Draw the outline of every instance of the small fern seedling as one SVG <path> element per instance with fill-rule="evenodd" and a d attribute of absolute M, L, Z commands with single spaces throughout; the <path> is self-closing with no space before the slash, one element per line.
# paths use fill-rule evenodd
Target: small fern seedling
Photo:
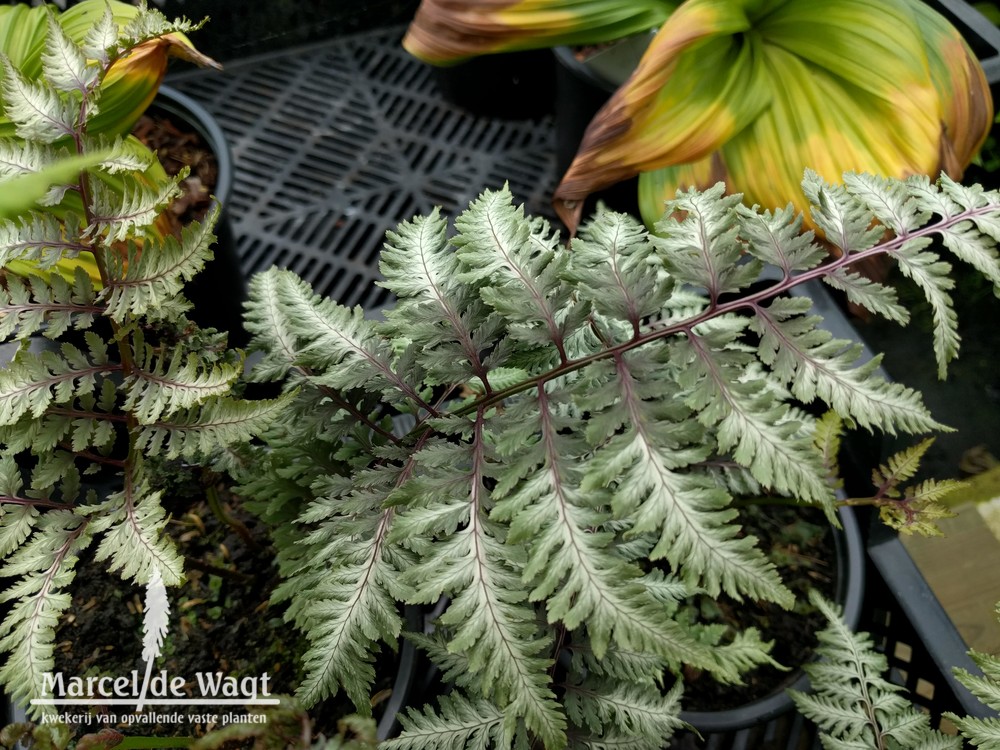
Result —
<path fill-rule="evenodd" d="M 8 582 L 0 596 L 6 614 L 0 627 L 0 682 L 17 702 L 43 695 L 43 675 L 53 669 L 53 640 L 59 617 L 68 608 L 76 561 L 86 548 L 127 581 L 158 588 L 180 582 L 184 564 L 164 529 L 168 520 L 147 457 L 160 452 L 191 462 L 208 462 L 221 447 L 247 439 L 270 422 L 282 403 L 234 399 L 232 385 L 242 371 L 242 354 L 225 348 L 225 334 L 198 330 L 184 315 L 190 306 L 180 292 L 210 257 L 219 206 L 176 237 L 161 230 L 160 216 L 178 192 L 178 180 L 167 177 L 155 156 L 135 139 L 94 135 L 88 127 L 99 111 L 101 86 L 113 65 L 147 40 L 194 28 L 186 21 L 169 22 L 158 12 L 142 9 L 132 21 L 119 27 L 109 7 L 80 45 L 70 39 L 50 16 L 41 76 L 32 78 L 0 58 L 0 99 L 17 135 L 0 140 L 0 192 L 24 199 L 5 203 L 0 228 L 0 261 L 5 266 L 0 290 L 0 336 L 20 343 L 0 375 L 0 573 Z M 79 264 L 68 279 L 53 268 L 89 257 L 99 270 L 99 287 Z M 34 273 L 19 277 L 9 271 L 12 263 L 33 263 Z M 148 633 L 152 661 L 161 632 Z"/>
<path fill-rule="evenodd" d="M 437 210 L 390 231 L 380 263 L 385 285 L 399 300 L 380 322 L 318 296 L 291 272 L 273 269 L 253 280 L 247 325 L 264 356 L 253 375 L 297 393 L 286 418 L 269 431 L 243 479 L 245 491 L 276 527 L 283 583 L 277 595 L 310 642 L 300 696 L 308 705 L 343 690 L 361 711 L 369 711 L 375 654 L 383 644 L 394 648 L 402 628 L 397 603 L 446 603 L 433 633 L 410 635 L 456 687 L 438 705 L 408 715 L 390 750 L 453 747 L 660 748 L 679 725 L 680 687 L 670 687 L 683 665 L 731 682 L 767 657 L 768 646 L 754 630 L 720 644 L 718 629 L 692 626 L 677 604 L 692 592 L 791 605 L 793 597 L 753 537 L 741 534 L 732 495 L 766 493 L 824 508 L 833 520 L 835 483 L 828 476 L 836 431 L 800 408 L 814 401 L 864 429 L 921 434 L 941 428 L 915 391 L 876 376 L 877 361 L 859 362 L 860 344 L 834 339 L 810 311 L 811 300 L 786 294 L 802 281 L 821 279 L 874 313 L 905 324 L 909 316 L 892 289 L 852 272 L 853 261 L 885 255 L 916 281 L 936 310 L 935 353 L 942 372 L 958 350 L 947 265 L 932 240 L 1000 285 L 995 239 L 1000 235 L 1000 197 L 941 178 L 895 181 L 848 173 L 843 185 L 830 185 L 808 172 L 802 185 L 812 204 L 812 219 L 842 251 L 836 260 L 813 240 L 792 210 L 746 208 L 722 187 L 678 194 L 652 235 L 627 215 L 599 212 L 567 251 L 545 221 L 524 216 L 506 189 L 485 193 L 455 220 L 453 233 Z M 781 279 L 766 289 L 750 289 L 766 263 L 778 268 Z"/>

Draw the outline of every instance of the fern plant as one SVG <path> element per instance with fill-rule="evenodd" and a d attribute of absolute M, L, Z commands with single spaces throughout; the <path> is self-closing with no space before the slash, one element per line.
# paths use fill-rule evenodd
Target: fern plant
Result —
<path fill-rule="evenodd" d="M 956 678 L 984 704 L 995 711 L 1000 711 L 1000 658 L 994 655 L 973 651 L 968 653 L 983 674 L 975 675 L 964 669 L 954 669 Z M 1000 746 L 1000 719 L 994 718 L 959 717 L 951 712 L 944 716 L 954 722 L 964 737 L 970 741 L 972 745 L 983 750 L 997 750 Z"/>
<path fill-rule="evenodd" d="M 805 280 L 822 279 L 874 313 L 905 324 L 908 316 L 892 290 L 852 272 L 852 262 L 880 255 L 894 258 L 924 291 L 937 313 L 934 349 L 942 374 L 958 349 L 947 264 L 932 239 L 1000 285 L 995 241 L 1000 231 L 1000 197 L 946 179 L 897 181 L 849 173 L 838 187 L 808 172 L 803 183 L 814 222 L 843 252 L 836 260 L 815 243 L 791 208 L 773 211 L 746 208 L 722 187 L 678 194 L 652 235 L 627 215 L 600 212 L 566 251 L 546 221 L 525 216 L 506 189 L 482 194 L 450 227 L 437 211 L 404 223 L 389 235 L 381 260 L 382 282 L 399 300 L 380 322 L 318 296 L 291 272 L 273 269 L 252 280 L 247 325 L 264 357 L 252 374 L 259 381 L 280 381 L 293 403 L 245 460 L 244 491 L 276 527 L 284 582 L 276 595 L 311 642 L 299 695 L 308 705 L 340 691 L 368 712 L 377 650 L 395 644 L 403 629 L 397 603 L 448 602 L 430 634 L 409 634 L 456 687 L 433 707 L 404 716 L 401 736 L 384 744 L 392 750 L 475 747 L 660 748 L 677 726 L 681 692 L 670 675 L 689 665 L 728 682 L 767 658 L 768 644 L 752 630 L 720 644 L 717 631 L 687 622 L 677 604 L 694 591 L 791 605 L 793 597 L 758 546 L 734 523 L 733 495 L 766 493 L 824 508 L 833 521 L 836 504 L 830 458 L 837 431 L 799 406 L 819 401 L 862 429 L 910 433 L 942 429 L 913 390 L 875 376 L 876 361 L 859 364 L 860 346 L 825 334 L 807 299 L 786 294 Z M 778 267 L 782 279 L 764 290 L 748 290 L 766 264 Z M 904 506 L 914 493 L 881 493 L 870 501 Z M 886 513 L 888 520 L 906 524 L 916 514 Z"/>
<path fill-rule="evenodd" d="M 813 591 L 809 597 L 830 623 L 819 635 L 818 654 L 825 660 L 804 667 L 811 680 L 812 694 L 789 691 L 801 713 L 822 728 L 821 740 L 826 750 L 961 750 L 961 738 L 950 736 L 931 728 L 929 716 L 915 708 L 901 693 L 903 689 L 882 677 L 889 670 L 885 656 L 877 652 L 869 634 L 855 633 L 842 621 L 838 608 Z"/>
<path fill-rule="evenodd" d="M 0 553 L 5 617 L 0 625 L 0 681 L 16 701 L 42 695 L 43 674 L 53 669 L 53 637 L 60 616 L 70 605 L 75 562 L 86 548 L 124 579 L 141 585 L 156 580 L 175 585 L 184 575 L 183 563 L 164 529 L 167 519 L 160 490 L 146 460 L 152 453 L 207 463 L 219 448 L 248 438 L 273 419 L 281 402 L 249 402 L 233 397 L 232 386 L 242 371 L 242 354 L 225 348 L 225 334 L 198 330 L 184 315 L 190 307 L 180 290 L 210 257 L 218 206 L 178 237 L 162 235 L 153 224 L 178 192 L 177 180 L 167 177 L 153 155 L 133 142 L 93 134 L 88 127 L 102 106 L 102 83 L 117 62 L 147 40 L 192 28 L 188 21 L 170 22 L 159 13 L 142 9 L 131 22 L 119 26 L 110 7 L 78 44 L 50 17 L 42 75 L 31 81 L 3 57 L 2 104 L 17 136 L 0 140 L 0 188 L 29 193 L 0 220 L 0 259 L 5 267 L 0 291 L 0 336 L 20 342 L 16 352 L 0 373 Z M 79 265 L 71 281 L 48 270 L 85 252 L 94 255 L 102 286 L 99 292 Z M 12 261 L 33 261 L 39 273 L 22 278 L 8 272 Z"/>

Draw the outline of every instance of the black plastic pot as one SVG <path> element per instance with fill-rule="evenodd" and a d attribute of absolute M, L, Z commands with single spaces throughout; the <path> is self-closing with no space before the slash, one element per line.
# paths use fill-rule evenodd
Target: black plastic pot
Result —
<path fill-rule="evenodd" d="M 764 724 L 794 708 L 793 702 L 787 693 L 788 688 L 807 692 L 809 681 L 807 675 L 800 669 L 783 685 L 770 694 L 752 702 L 735 708 L 721 711 L 702 711 L 686 710 L 681 713 L 681 719 L 689 723 L 704 736 L 716 735 L 737 732 Z M 865 590 L 865 556 L 860 527 L 852 508 L 843 506 L 838 512 L 842 529 L 833 528 L 836 553 L 837 590 L 835 599 L 843 608 L 844 618 L 853 630 L 860 622 Z"/>
<path fill-rule="evenodd" d="M 230 332 L 229 342 L 231 346 L 244 346 L 249 339 L 242 325 L 242 305 L 247 293 L 246 282 L 241 266 L 230 216 L 225 207 L 232 193 L 234 181 L 234 164 L 225 135 L 215 119 L 205 108 L 186 95 L 167 86 L 161 86 L 154 102 L 147 110 L 149 114 L 166 116 L 183 129 L 185 125 L 198 134 L 217 159 L 217 182 L 212 191 L 223 207 L 215 229 L 217 240 L 213 248 L 214 256 L 205 267 L 185 288 L 185 294 L 195 306 L 189 315 L 200 325 Z"/>
<path fill-rule="evenodd" d="M 552 112 L 555 86 L 554 62 L 547 49 L 487 55 L 448 67 L 434 67 L 434 76 L 445 99 L 474 115 L 503 119 L 536 119 Z"/>
<path fill-rule="evenodd" d="M 394 736 L 399 728 L 398 716 L 403 709 L 408 706 L 419 667 L 419 656 L 416 648 L 410 640 L 404 638 L 401 642 L 399 653 L 398 666 L 392 690 L 377 726 L 377 737 L 380 742 Z M 406 630 L 412 632 L 423 632 L 423 612 L 418 606 L 406 605 L 404 616 Z"/>

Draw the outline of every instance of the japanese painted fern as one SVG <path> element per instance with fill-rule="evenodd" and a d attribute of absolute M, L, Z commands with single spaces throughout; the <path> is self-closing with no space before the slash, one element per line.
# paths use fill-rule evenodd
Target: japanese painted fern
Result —
<path fill-rule="evenodd" d="M 936 311 L 935 350 L 942 372 L 958 350 L 948 268 L 933 239 L 1000 285 L 995 240 L 1000 234 L 1000 198 L 994 193 L 916 177 L 902 183 L 852 173 L 837 187 L 807 173 L 803 186 L 813 204 L 812 219 L 843 252 L 835 261 L 805 233 L 792 210 L 750 210 L 717 188 L 677 195 L 652 236 L 629 216 L 600 212 L 567 250 L 544 220 L 525 217 L 506 190 L 485 193 L 456 219 L 454 234 L 437 211 L 390 231 L 381 262 L 384 284 L 399 300 L 380 322 L 320 297 L 290 272 L 274 269 L 253 280 L 247 323 L 265 357 L 253 372 L 297 395 L 282 425 L 272 428 L 243 488 L 279 528 L 280 563 L 286 580 L 277 596 L 290 602 L 289 615 L 311 640 L 300 696 L 309 704 L 342 690 L 365 712 L 374 676 L 374 653 L 401 636 L 398 603 L 448 602 L 432 633 L 411 635 L 457 687 L 435 707 L 410 714 L 391 750 L 476 747 L 660 748 L 676 727 L 680 692 L 669 675 L 687 664 L 729 682 L 768 656 L 758 633 L 746 632 L 727 643 L 675 616 L 678 602 L 694 590 L 792 605 L 792 596 L 752 537 L 741 535 L 732 505 L 734 492 L 763 490 L 834 511 L 828 439 L 816 439 L 816 420 L 800 406 L 818 401 L 857 426 L 894 433 L 922 433 L 940 428 L 913 390 L 875 376 L 876 362 L 861 363 L 858 344 L 833 339 L 810 312 L 810 300 L 787 294 L 805 280 L 822 279 L 873 312 L 905 324 L 908 315 L 892 290 L 852 272 L 852 261 L 888 255 L 922 288 Z M 777 266 L 782 279 L 764 290 L 749 290 L 765 265 Z"/>
<path fill-rule="evenodd" d="M 0 575 L 7 580 L 0 598 L 7 616 L 0 625 L 0 681 L 16 701 L 41 696 L 43 674 L 53 669 L 53 640 L 58 618 L 69 606 L 75 563 L 85 548 L 128 581 L 178 583 L 184 574 L 182 561 L 164 528 L 168 520 L 146 458 L 152 450 L 190 461 L 206 461 L 222 446 L 247 439 L 273 419 L 278 403 L 238 401 L 229 391 L 242 370 L 242 354 L 225 350 L 225 335 L 199 330 L 183 315 L 190 306 L 179 293 L 210 257 L 218 208 L 176 238 L 162 231 L 158 218 L 178 190 L 176 180 L 167 177 L 153 154 L 136 140 L 91 135 L 87 127 L 99 109 L 101 84 L 113 64 L 149 38 L 192 28 L 188 22 L 169 23 L 156 12 L 142 10 L 134 21 L 119 28 L 109 8 L 81 45 L 70 40 L 52 20 L 40 77 L 29 79 L 2 57 L 1 101 L 18 135 L 0 141 L 0 191 L 6 198 L 0 225 L 0 255 L 4 268 L 0 289 L 0 335 L 12 352 L 0 375 Z M 102 284 L 98 289 L 80 266 L 71 279 L 51 271 L 58 262 L 85 255 L 95 258 Z M 32 261 L 36 273 L 22 277 L 11 274 L 8 263 Z"/>

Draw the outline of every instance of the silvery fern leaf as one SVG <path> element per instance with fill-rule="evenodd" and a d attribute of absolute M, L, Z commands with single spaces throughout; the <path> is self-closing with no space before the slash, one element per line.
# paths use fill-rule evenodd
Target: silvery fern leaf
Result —
<path fill-rule="evenodd" d="M 657 256 L 668 272 L 678 281 L 705 289 L 711 302 L 715 302 L 722 294 L 740 291 L 758 279 L 762 266 L 756 259 L 743 263 L 737 263 L 744 247 L 738 240 L 739 225 L 735 208 L 740 202 L 741 196 L 724 196 L 724 187 L 721 183 L 703 193 L 694 190 L 678 193 L 676 199 L 668 202 L 664 218 L 655 225 L 658 236 L 650 237 L 657 250 Z M 675 218 L 679 211 L 685 218 Z"/>
<path fill-rule="evenodd" d="M 810 677 L 812 694 L 788 690 L 800 712 L 818 725 L 823 732 L 824 747 L 875 747 L 877 741 L 888 747 L 909 748 L 925 747 L 958 750 L 961 746 L 961 739 L 944 735 L 930 727 L 929 717 L 918 710 L 901 695 L 901 688 L 887 681 L 883 676 L 887 671 L 887 662 L 884 656 L 876 652 L 871 638 L 865 633 L 854 634 L 843 621 L 837 608 L 813 590 L 809 599 L 827 619 L 829 625 L 818 635 L 820 644 L 816 651 L 825 661 L 805 666 L 805 670 Z"/>
<path fill-rule="evenodd" d="M 670 296 L 672 285 L 668 278 L 652 273 L 650 265 L 655 259 L 655 248 L 642 225 L 632 217 L 611 212 L 602 212 L 582 228 L 572 244 L 573 263 L 566 273 L 567 278 L 575 284 L 578 296 L 588 302 L 594 311 L 602 316 L 628 324 L 626 335 L 637 336 L 644 321 L 660 313 Z"/>
<path fill-rule="evenodd" d="M 847 172 L 844 176 L 844 185 L 847 192 L 855 198 L 876 218 L 879 223 L 901 237 L 923 226 L 931 218 L 931 211 L 909 191 L 906 183 L 876 175 Z"/>
<path fill-rule="evenodd" d="M 124 50 L 131 49 L 147 41 L 173 33 L 181 33 L 186 34 L 201 28 L 205 21 L 196 23 L 184 18 L 172 20 L 168 18 L 155 8 L 144 7 L 144 10 L 127 23 L 117 35 L 117 42 L 120 48 Z"/>
<path fill-rule="evenodd" d="M 811 203 L 809 215 L 825 236 L 826 240 L 841 250 L 847 256 L 865 251 L 875 246 L 884 234 L 884 228 L 880 226 L 872 226 L 872 215 L 865 205 L 853 197 L 843 185 L 832 185 L 826 182 L 814 171 L 806 170 L 802 185 L 804 193 Z"/>
<path fill-rule="evenodd" d="M 42 63 L 43 79 L 57 90 L 66 93 L 79 93 L 85 100 L 99 82 L 101 71 L 99 64 L 88 62 L 86 55 L 80 47 L 68 37 L 53 13 L 48 13 L 48 31 L 45 47 L 41 57 Z M 91 108 L 89 116 L 96 112 Z"/>
<path fill-rule="evenodd" d="M 95 302 L 96 295 L 89 277 L 82 269 L 77 267 L 72 285 L 60 274 L 52 274 L 48 280 L 33 275 L 24 279 L 13 275 L 7 276 L 5 288 L 0 288 L 0 341 L 12 338 L 24 339 L 41 332 L 46 338 L 57 339 L 71 327 L 79 330 L 89 328 L 95 317 L 104 309 Z"/>
<path fill-rule="evenodd" d="M 164 531 L 168 520 L 161 502 L 161 491 L 151 489 L 140 465 L 126 468 L 123 489 L 97 504 L 80 507 L 80 512 L 87 514 L 90 519 L 90 531 L 95 535 L 102 535 L 94 557 L 97 562 L 108 561 L 109 570 L 120 574 L 125 579 L 146 585 L 158 574 L 167 585 L 177 585 L 183 577 L 183 562 L 172 539 Z"/>
<path fill-rule="evenodd" d="M 78 221 L 75 215 L 69 215 L 63 223 L 55 215 L 33 212 L 16 220 L 0 220 L 0 261 L 4 266 L 14 260 L 25 260 L 37 262 L 39 268 L 44 269 L 50 268 L 63 258 L 73 258 L 83 251 L 89 251 L 91 247 L 78 239 Z"/>
<path fill-rule="evenodd" d="M 842 266 L 823 276 L 823 281 L 833 288 L 845 292 L 850 303 L 861 306 L 871 312 L 903 325 L 907 324 L 910 318 L 909 313 L 899 302 L 895 289 L 871 280 Z"/>
<path fill-rule="evenodd" d="M 386 312 L 387 334 L 403 329 L 412 345 L 421 348 L 426 370 L 436 383 L 452 383 L 458 381 L 479 381 L 471 385 L 488 392 L 493 387 L 481 353 L 495 345 L 496 324 L 488 309 L 479 298 L 477 285 L 456 283 L 461 270 L 458 258 L 446 239 L 447 223 L 435 208 L 431 215 L 400 224 L 396 232 L 388 231 L 379 266 L 385 280 L 378 283 L 397 295 L 398 303 Z"/>
<path fill-rule="evenodd" d="M 396 394 L 396 401 L 432 411 L 413 386 L 404 380 L 392 365 L 392 355 L 387 342 L 380 337 L 375 323 L 366 319 L 360 306 L 351 310 L 314 294 L 308 285 L 290 272 L 272 270 L 277 297 L 285 308 L 292 333 L 299 339 L 295 360 L 305 366 L 325 371 L 314 379 L 316 383 L 339 391 L 359 388 L 370 391 Z"/>
<path fill-rule="evenodd" d="M 807 315 L 813 304 L 807 297 L 778 298 L 767 305 L 755 305 L 751 328 L 761 336 L 758 352 L 760 358 L 782 382 L 787 384 L 797 399 L 807 404 L 817 399 L 829 404 L 840 414 L 871 430 L 876 426 L 894 436 L 897 430 L 913 433 L 947 429 L 932 418 L 918 393 L 898 383 L 890 383 L 874 373 L 880 361 L 877 357 L 860 366 L 856 365 L 862 349 L 860 344 L 834 339 L 831 333 L 819 328 L 820 317 Z"/>
<path fill-rule="evenodd" d="M 921 238 L 909 242 L 893 254 L 903 274 L 914 281 L 924 294 L 932 309 L 934 326 L 934 350 L 938 368 L 938 376 L 942 379 L 947 377 L 947 364 L 958 355 L 960 342 L 957 319 L 950 292 L 954 287 L 954 282 L 950 276 L 951 265 L 941 259 L 939 255 L 924 248 L 930 243 L 930 238 Z"/>
<path fill-rule="evenodd" d="M 580 438 L 562 433 L 568 422 L 559 414 L 552 396 L 540 388 L 534 400 L 526 400 L 517 408 L 511 408 L 505 416 L 508 427 L 498 438 L 498 450 L 509 455 L 513 472 L 506 475 L 493 491 L 497 502 L 490 517 L 510 524 L 508 544 L 530 541 L 523 579 L 534 586 L 528 598 L 546 601 L 549 621 L 561 621 L 570 631 L 586 623 L 595 654 L 602 655 L 612 641 L 625 649 L 648 649 L 675 663 L 697 664 L 705 669 L 725 671 L 712 652 L 666 615 L 636 580 L 639 569 L 610 553 L 611 533 L 595 531 L 608 517 L 602 508 L 602 493 L 580 487 L 582 475 L 578 457 L 587 450 Z"/>
<path fill-rule="evenodd" d="M 623 729 L 629 736 L 646 738 L 652 748 L 663 748 L 676 731 L 687 726 L 680 718 L 683 682 L 678 681 L 668 693 L 664 694 L 655 686 L 630 684 L 623 682 L 605 682 L 588 678 L 578 685 L 568 685 L 565 698 L 567 712 L 575 727 L 585 728 L 595 735 L 593 739 L 605 738 L 616 729 Z M 582 741 L 586 742 L 587 734 L 583 734 Z"/>
<path fill-rule="evenodd" d="M 583 307 L 573 303 L 571 292 L 561 278 L 568 261 L 567 255 L 559 251 L 559 236 L 544 221 L 525 219 L 522 207 L 514 207 L 509 189 L 505 186 L 501 191 L 487 191 L 456 219 L 458 234 L 452 241 L 463 268 L 458 280 L 468 284 L 483 285 L 480 291 L 481 298 L 507 321 L 510 333 L 519 340 L 538 346 L 553 346 L 560 361 L 567 361 L 566 342 L 568 335 L 586 322 Z"/>
<path fill-rule="evenodd" d="M 7 659 L 0 671 L 0 677 L 11 699 L 22 703 L 31 697 L 43 695 L 43 675 L 52 671 L 54 664 L 53 652 L 55 632 L 59 616 L 71 605 L 71 596 L 65 590 L 73 581 L 78 553 L 91 541 L 87 521 L 69 510 L 49 510 L 37 521 L 35 530 L 28 540 L 7 557 L 0 573 L 3 577 L 19 577 L 18 581 L 0 593 L 0 601 L 11 604 L 0 628 L 0 652 L 7 653 Z"/>
<path fill-rule="evenodd" d="M 525 560 L 522 546 L 502 543 L 502 529 L 487 516 L 492 503 L 486 481 L 491 452 L 484 431 L 483 414 L 478 414 L 474 423 L 472 441 L 468 446 L 453 446 L 445 442 L 423 450 L 415 457 L 425 472 L 417 487 L 407 491 L 416 493 L 415 503 L 396 522 L 392 538 L 423 537 L 431 533 L 462 527 L 404 574 L 401 582 L 415 589 L 413 600 L 433 603 L 446 593 L 452 600 L 438 622 L 450 629 L 449 649 L 467 654 L 466 668 L 469 673 L 481 673 L 486 692 L 511 717 L 522 719 L 549 747 L 565 744 L 565 718 L 557 703 L 546 672 L 553 662 L 542 655 L 551 648 L 550 638 L 539 636 L 535 609 L 524 604 L 525 591 L 519 574 Z M 460 484 L 454 476 L 454 466 L 469 467 Z"/>
<path fill-rule="evenodd" d="M 99 239 L 107 243 L 122 242 L 143 234 L 144 229 L 153 223 L 164 206 L 181 194 L 179 184 L 187 175 L 183 169 L 178 175 L 160 185 L 151 185 L 133 175 L 121 174 L 121 189 L 114 189 L 100 180 L 91 181 L 91 223 L 85 231 L 85 236 Z"/>
<path fill-rule="evenodd" d="M 506 750 L 513 747 L 514 739 L 513 734 L 503 714 L 492 704 L 482 699 L 470 699 L 459 693 L 439 697 L 439 710 L 427 705 L 422 712 L 412 708 L 398 717 L 403 729 L 397 738 L 387 740 L 380 744 L 381 750 Z"/>
<path fill-rule="evenodd" d="M 41 144 L 12 138 L 0 138 L 0 181 L 38 171 L 55 161 L 60 156 L 65 156 L 69 154 L 64 150 Z"/>
<path fill-rule="evenodd" d="M 76 131 L 80 107 L 68 98 L 64 98 L 52 85 L 42 80 L 30 81 L 13 65 L 7 56 L 0 54 L 0 61 L 5 71 L 0 87 L 7 117 L 14 123 L 17 135 L 27 140 L 49 144 L 72 137 Z"/>
<path fill-rule="evenodd" d="M 134 366 L 124 382 L 126 394 L 124 408 L 133 414 L 140 424 L 150 425 L 183 409 L 189 409 L 212 398 L 226 395 L 241 372 L 239 365 L 221 362 L 209 365 L 179 345 L 168 351 L 160 351 L 147 344 L 141 334 L 136 333 L 132 343 Z"/>
<path fill-rule="evenodd" d="M 51 404 L 65 404 L 78 397 L 89 394 L 94 390 L 97 376 L 120 369 L 119 365 L 109 364 L 102 354 L 99 361 L 91 361 L 78 348 L 65 344 L 60 353 L 47 350 L 37 355 L 24 349 L 19 350 L 8 367 L 0 371 L 0 425 L 12 424 L 29 414 L 36 418 L 40 417 Z"/>
<path fill-rule="evenodd" d="M 162 240 L 147 239 L 141 249 L 130 243 L 127 258 L 110 251 L 104 255 L 112 281 L 101 291 L 100 299 L 106 306 L 106 314 L 121 324 L 128 315 L 140 316 L 160 307 L 181 293 L 184 284 L 195 276 L 212 256 L 211 246 L 217 237 L 212 233 L 220 211 L 219 203 L 215 203 L 202 222 L 191 222 L 184 227 L 179 241 L 170 234 Z"/>
<path fill-rule="evenodd" d="M 114 19 L 110 6 L 108 6 L 100 18 L 86 33 L 81 44 L 81 49 L 86 57 L 95 60 L 104 67 L 109 63 L 109 51 L 118 44 L 119 28 Z"/>
<path fill-rule="evenodd" d="M 617 517 L 634 519 L 630 534 L 654 531 L 659 539 L 649 555 L 652 560 L 666 558 L 680 574 L 715 596 L 722 590 L 739 598 L 742 591 L 755 598 L 781 602 L 784 607 L 792 605 L 791 593 L 783 586 L 774 567 L 756 547 L 754 537 L 738 538 L 728 493 L 706 477 L 687 471 L 688 467 L 710 457 L 710 446 L 705 444 L 706 431 L 697 423 L 691 410 L 684 407 L 674 384 L 656 375 L 665 371 L 663 359 L 639 351 L 618 358 L 602 367 L 608 371 L 603 387 L 595 389 L 589 381 L 577 400 L 591 415 L 589 442 L 598 446 L 586 469 L 585 489 L 613 486 L 612 507 Z"/>
<path fill-rule="evenodd" d="M 746 240 L 746 251 L 760 260 L 779 268 L 787 279 L 793 272 L 811 269 L 828 258 L 828 252 L 814 241 L 813 232 L 802 232 L 802 217 L 796 214 L 791 205 L 774 211 L 764 211 L 739 204 L 736 208 L 741 237 Z"/>
<path fill-rule="evenodd" d="M 300 344 L 289 319 L 287 309 L 282 302 L 282 272 L 273 266 L 270 270 L 253 275 L 249 284 L 244 326 L 253 337 L 252 350 L 263 352 L 263 357 L 255 363 L 250 375 L 253 382 L 268 382 L 278 380 L 286 376 L 295 365 Z"/>
<path fill-rule="evenodd" d="M 140 141 L 131 135 L 126 140 L 117 135 L 113 140 L 106 136 L 90 137 L 85 148 L 91 152 L 102 152 L 108 154 L 100 164 L 100 168 L 111 174 L 118 174 L 124 172 L 144 172 L 155 162 L 156 156 Z"/>
<path fill-rule="evenodd" d="M 957 680 L 963 685 L 983 704 L 994 711 L 1000 710 L 1000 658 L 991 654 L 973 651 L 968 653 L 982 674 L 973 674 L 964 669 L 957 668 L 953 670 Z M 982 718 L 969 716 L 961 717 L 949 712 L 943 715 L 958 727 L 962 735 L 976 747 L 985 750 L 995 750 L 1000 747 L 1000 719 L 993 717 Z"/>
<path fill-rule="evenodd" d="M 296 694 L 308 706 L 343 689 L 359 711 L 370 713 L 369 689 L 375 678 L 372 649 L 379 640 L 395 645 L 402 627 L 393 594 L 399 592 L 398 574 L 413 562 L 406 551 L 388 540 L 395 513 L 391 508 L 380 510 L 389 495 L 405 481 L 412 468 L 384 468 L 355 475 L 351 481 L 330 482 L 324 495 L 315 499 L 299 519 L 309 527 L 303 543 L 290 551 L 293 560 L 305 559 L 324 560 L 320 568 L 301 565 L 280 585 L 275 595 L 280 600 L 294 596 L 288 614 L 308 636 L 310 644 L 304 658 L 307 674 Z"/>
<path fill-rule="evenodd" d="M 284 413 L 297 394 L 293 391 L 273 400 L 257 400 L 251 401 L 228 398 L 213 397 L 189 410 L 172 413 L 169 417 L 141 427 L 136 438 L 136 448 L 150 455 L 161 455 L 169 459 L 181 458 L 196 460 L 238 443 L 242 443 L 263 432 Z"/>
<path fill-rule="evenodd" d="M 689 334 L 686 341 L 679 343 L 676 354 L 682 369 L 677 381 L 687 390 L 686 403 L 698 412 L 699 422 L 715 428 L 719 450 L 731 452 L 735 461 L 750 470 L 756 480 L 782 494 L 793 493 L 803 501 L 829 504 L 832 500 L 831 490 L 823 480 L 821 462 L 800 422 L 792 418 L 786 404 L 775 399 L 768 381 L 751 367 L 746 357 L 732 346 L 734 340 L 732 331 L 715 330 Z"/>
<path fill-rule="evenodd" d="M 39 512 L 35 502 L 22 496 L 23 480 L 20 470 L 12 456 L 0 456 L 0 559 L 5 559 L 29 537 L 39 516 Z"/>

